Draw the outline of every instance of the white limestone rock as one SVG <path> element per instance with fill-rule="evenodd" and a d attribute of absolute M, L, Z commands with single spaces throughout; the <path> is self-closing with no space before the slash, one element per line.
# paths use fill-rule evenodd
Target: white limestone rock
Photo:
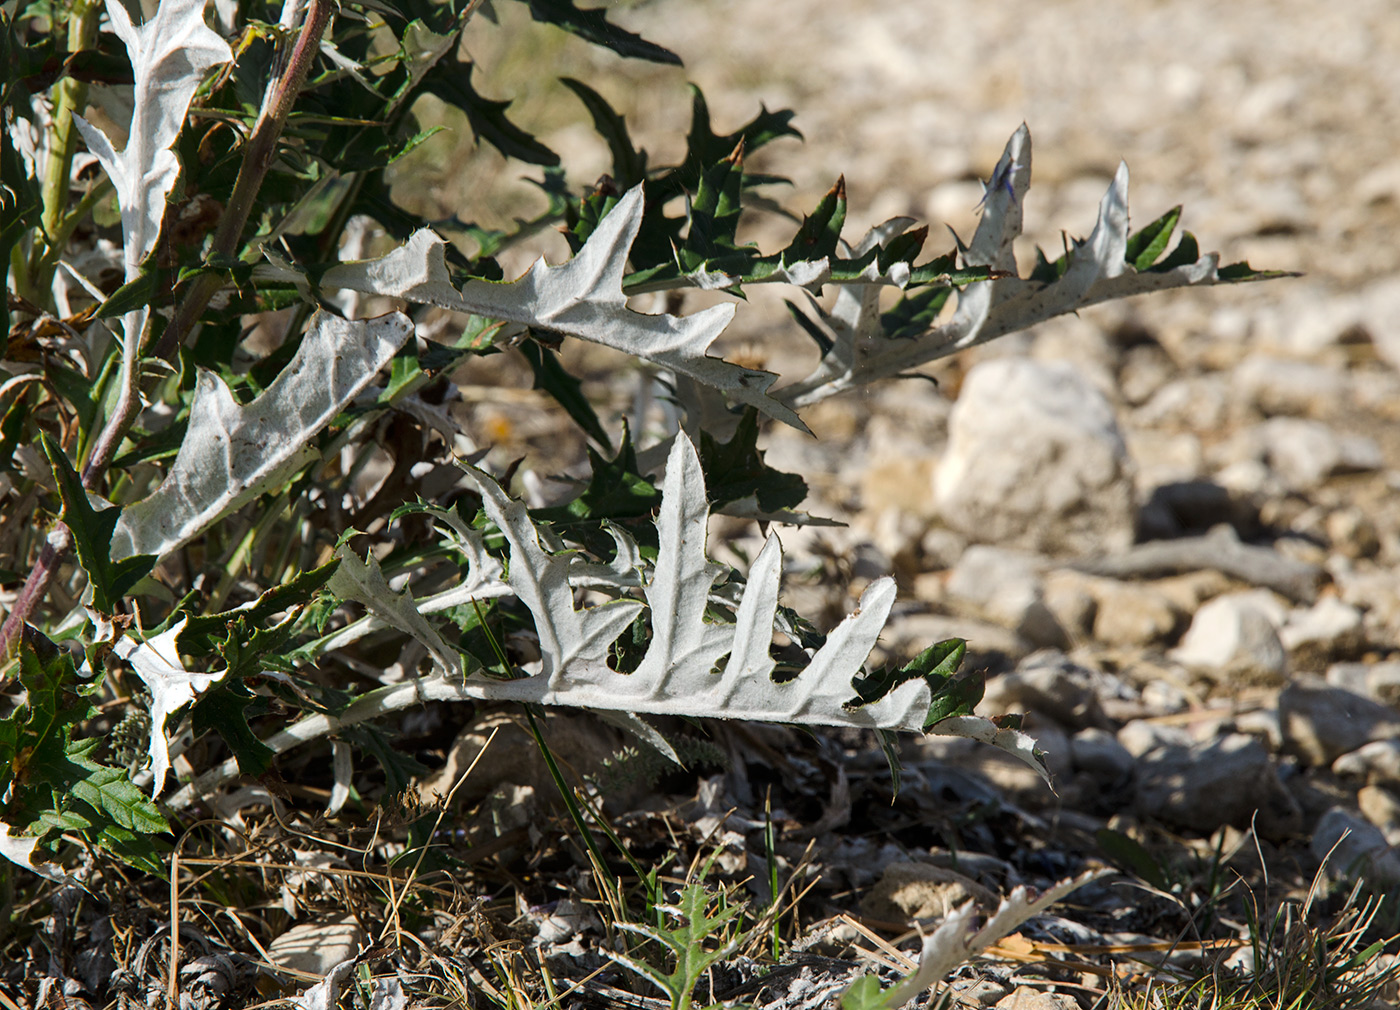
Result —
<path fill-rule="evenodd" d="M 946 524 L 972 539 L 1056 555 L 1104 554 L 1128 547 L 1134 538 L 1133 467 L 1110 402 L 1069 364 L 1003 357 L 978 364 L 969 373 L 950 416 L 949 445 L 934 474 L 934 496 Z"/>

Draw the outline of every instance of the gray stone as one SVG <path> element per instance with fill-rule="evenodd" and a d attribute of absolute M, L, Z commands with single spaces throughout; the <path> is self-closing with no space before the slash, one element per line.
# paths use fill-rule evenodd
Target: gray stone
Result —
<path fill-rule="evenodd" d="M 1043 600 L 1046 607 L 1073 642 L 1081 641 L 1090 635 L 1097 615 L 1097 600 L 1088 588 L 1088 577 L 1074 571 L 1064 570 L 1050 573 L 1045 578 L 1043 588 Z"/>
<path fill-rule="evenodd" d="M 1330 686 L 1320 677 L 1302 676 L 1290 683 L 1279 695 L 1278 709 L 1287 751 L 1311 765 L 1330 765 L 1339 757 L 1373 741 L 1400 737 L 1400 713 L 1362 695 Z"/>
<path fill-rule="evenodd" d="M 1118 380 L 1123 398 L 1130 404 L 1141 405 L 1178 374 L 1178 368 L 1159 343 L 1151 342 L 1131 347 L 1125 352 L 1120 366 Z"/>
<path fill-rule="evenodd" d="M 1201 375 L 1177 378 L 1163 385 L 1133 416 L 1134 423 L 1145 428 L 1181 428 L 1201 432 L 1215 432 L 1227 421 L 1231 396 L 1226 378 L 1219 375 Z"/>
<path fill-rule="evenodd" d="M 1135 764 L 1134 756 L 1110 733 L 1102 729 L 1090 727 L 1075 734 L 1070 740 L 1070 751 L 1075 767 L 1110 785 L 1120 782 L 1132 774 Z"/>
<path fill-rule="evenodd" d="M 1007 986 L 988 978 L 974 978 L 952 981 L 948 987 L 954 997 L 955 1005 L 962 1007 L 983 1006 L 991 1007 L 1012 991 Z M 855 940 L 861 935 L 852 930 Z"/>
<path fill-rule="evenodd" d="M 1233 495 L 1243 499 L 1256 499 L 1275 496 L 1284 493 L 1287 489 L 1283 482 L 1263 460 L 1250 458 L 1233 461 L 1215 473 L 1214 481 Z"/>
<path fill-rule="evenodd" d="M 1185 617 L 1165 595 L 1150 586 L 1133 583 L 1104 580 L 1095 584 L 1097 604 L 1093 633 L 1095 639 L 1111 646 L 1138 647 L 1164 643 L 1172 639 Z"/>
<path fill-rule="evenodd" d="M 1357 506 L 1346 506 L 1329 514 L 1324 524 L 1325 533 L 1332 549 L 1350 558 L 1373 558 L 1380 550 L 1381 544 L 1379 531 L 1371 516 Z"/>
<path fill-rule="evenodd" d="M 1400 837 L 1400 797 L 1391 789 L 1376 785 L 1366 785 L 1359 790 L 1357 796 L 1358 807 L 1367 820 L 1381 830 L 1388 843 L 1393 846 Z"/>
<path fill-rule="evenodd" d="M 989 680 L 983 698 L 977 709 L 979 714 L 1000 714 L 1016 709 L 1041 713 L 1071 729 L 1108 725 L 1098 694 L 1098 679 L 1102 676 L 1076 664 L 1063 654 L 1053 650 L 1046 650 L 1029 656 L 1017 670 Z"/>
<path fill-rule="evenodd" d="M 1173 660 L 1189 667 L 1207 672 L 1215 678 L 1245 684 L 1273 684 L 1281 682 L 1287 669 L 1287 653 L 1275 629 L 1275 623 L 1266 612 L 1269 608 L 1257 592 L 1224 594 L 1203 605 L 1196 613 L 1179 646 L 1169 654 Z"/>
<path fill-rule="evenodd" d="M 1339 776 L 1349 778 L 1364 778 L 1368 783 L 1389 782 L 1400 783 L 1400 737 L 1369 742 L 1336 758 L 1331 767 L 1333 772 Z"/>
<path fill-rule="evenodd" d="M 1389 566 L 1379 566 L 1372 562 L 1358 562 L 1349 569 L 1338 568 L 1333 573 L 1343 601 L 1366 611 L 1365 620 L 1368 631 L 1376 641 L 1400 641 L 1400 572 Z"/>
<path fill-rule="evenodd" d="M 1181 688 L 1164 680 L 1154 680 L 1143 686 L 1140 695 L 1141 701 L 1150 713 L 1160 715 L 1176 713 L 1186 710 L 1190 705 L 1190 700 Z"/>
<path fill-rule="evenodd" d="M 982 362 L 971 369 L 951 414 L 949 445 L 934 474 L 934 496 L 948 525 L 973 539 L 1060 555 L 1098 554 L 1126 548 L 1134 541 L 1133 467 L 1109 401 L 1068 364 L 1005 358 Z"/>
<path fill-rule="evenodd" d="M 1319 860 L 1327 859 L 1327 872 L 1334 878 L 1363 876 L 1373 883 L 1384 886 L 1400 883 L 1400 855 L 1388 844 L 1382 831 L 1368 821 L 1340 807 L 1333 807 L 1324 814 L 1315 827 L 1310 847 L 1312 854 Z"/>
<path fill-rule="evenodd" d="M 1325 596 L 1312 606 L 1292 611 L 1279 632 L 1280 641 L 1290 654 L 1292 669 L 1311 672 L 1324 670 L 1332 661 L 1357 655 L 1365 647 L 1365 635 L 1361 611 L 1333 596 Z"/>
<path fill-rule="evenodd" d="M 1361 662 L 1339 662 L 1329 666 L 1325 674 L 1325 680 L 1331 686 L 1373 697 L 1367 677 L 1372 666 Z"/>
<path fill-rule="evenodd" d="M 861 910 L 864 915 L 892 923 L 903 923 L 913 919 L 941 918 L 968 901 L 975 899 L 990 903 L 994 898 L 987 889 L 970 878 L 951 870 L 920 862 L 904 861 L 891 863 L 885 867 L 879 880 L 861 899 Z"/>
<path fill-rule="evenodd" d="M 1343 396 L 1346 385 L 1346 374 L 1341 370 L 1314 363 L 1256 354 L 1247 358 L 1234 369 L 1231 380 L 1244 399 L 1268 415 L 1293 415 L 1316 416 L 1324 412 Z"/>
<path fill-rule="evenodd" d="M 1271 709 L 1259 709 L 1243 713 L 1234 719 L 1235 731 L 1259 738 L 1272 752 L 1282 751 L 1283 739 L 1281 724 L 1277 710 Z"/>
<path fill-rule="evenodd" d="M 1318 487 L 1331 477 L 1339 474 L 1379 469 L 1385 464 L 1378 443 L 1365 436 L 1341 434 L 1319 421 L 1280 417 L 1263 423 L 1257 430 L 1268 464 L 1285 481 L 1295 490 L 1309 490 Z"/>
<path fill-rule="evenodd" d="M 1066 647 L 1069 643 L 1066 632 L 1045 603 L 1039 569 L 1044 562 L 1034 555 L 987 545 L 972 545 L 965 551 L 948 578 L 947 593 L 951 600 L 971 609 L 976 615 L 1007 627 L 1037 647 Z"/>
<path fill-rule="evenodd" d="M 1070 735 L 1057 723 L 1039 716 L 1033 711 L 1024 722 L 1024 730 L 1035 739 L 1037 748 L 1043 753 L 1046 767 L 1054 781 L 1061 782 L 1068 778 L 1074 771 L 1073 749 Z"/>
<path fill-rule="evenodd" d="M 1240 527 L 1252 525 L 1251 509 L 1244 505 L 1223 486 L 1213 481 L 1193 479 L 1168 482 L 1153 487 L 1139 514 L 1139 536 L 1141 540 L 1159 539 L 1203 533 L 1222 523 Z"/>
<path fill-rule="evenodd" d="M 1162 748 L 1179 747 L 1185 748 L 1192 746 L 1194 742 L 1189 732 L 1182 727 L 1143 720 L 1132 720 L 1121 727 L 1116 735 L 1118 741 L 1134 758 L 1140 758 Z"/>
<path fill-rule="evenodd" d="M 1232 734 L 1204 742 L 1155 748 L 1140 756 L 1137 764 L 1138 786 L 1136 793 L 1136 814 L 1195 831 L 1210 832 L 1228 823 L 1242 828 L 1253 820 L 1263 837 L 1279 838 L 1300 830 L 1303 816 L 1295 800 L 1281 785 L 1267 750 L 1256 738 L 1240 734 Z"/>
<path fill-rule="evenodd" d="M 1047 992 L 1027 986 L 1021 986 L 1000 1000 L 995 1005 L 995 1010 L 1078 1010 L 1079 1004 L 1068 994 Z"/>
<path fill-rule="evenodd" d="M 1361 292 L 1361 322 L 1371 337 L 1378 352 L 1393 368 L 1400 369 L 1400 278 L 1391 277 L 1374 283 Z"/>

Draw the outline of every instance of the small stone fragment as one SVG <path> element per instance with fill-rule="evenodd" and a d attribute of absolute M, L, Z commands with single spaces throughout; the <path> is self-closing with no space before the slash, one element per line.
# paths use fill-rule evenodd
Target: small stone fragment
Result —
<path fill-rule="evenodd" d="M 1078 1010 L 1079 1005 L 1072 997 L 1062 993 L 1052 993 L 1022 985 L 995 1004 L 997 1010 Z"/>
<path fill-rule="evenodd" d="M 863 915 L 893 923 L 902 923 L 914 919 L 928 919 L 941 918 L 967 901 L 973 899 L 994 903 L 990 892 L 975 881 L 954 871 L 920 862 L 893 862 L 886 867 L 880 879 L 860 901 Z"/>
<path fill-rule="evenodd" d="M 1311 672 L 1324 670 L 1332 662 L 1359 654 L 1365 648 L 1366 640 L 1361 610 L 1332 596 L 1324 596 L 1313 606 L 1292 611 L 1279 632 L 1280 640 L 1289 653 L 1292 669 Z"/>
<path fill-rule="evenodd" d="M 269 959 L 279 967 L 321 977 L 326 975 L 332 967 L 357 955 L 368 942 L 368 936 L 358 922 L 351 916 L 336 919 L 298 923 L 276 938 L 268 946 Z"/>
<path fill-rule="evenodd" d="M 1072 729 L 1108 725 L 1097 692 L 1097 680 L 1102 676 L 1076 664 L 1062 653 L 1054 650 L 1044 650 L 1027 658 L 1017 670 L 988 681 L 982 702 L 977 709 L 978 714 L 998 715 L 1015 710 L 1039 712 Z"/>
<path fill-rule="evenodd" d="M 948 597 L 974 611 L 976 615 L 1007 627 L 1037 647 L 1064 647 L 1069 644 L 1067 635 L 1045 603 L 1039 569 L 1043 562 L 1034 555 L 987 545 L 973 545 L 966 550 L 950 574 L 947 585 Z"/>
<path fill-rule="evenodd" d="M 1390 845 L 1394 846 L 1400 837 L 1400 796 L 1388 788 L 1375 785 L 1363 786 L 1358 792 L 1357 802 L 1363 816 L 1374 825 L 1381 830 Z"/>
<path fill-rule="evenodd" d="M 1268 465 L 1294 489 L 1307 490 L 1321 486 L 1327 479 L 1338 474 L 1378 469 L 1385 464 L 1378 444 L 1368 437 L 1338 433 L 1323 422 L 1280 417 L 1269 420 L 1258 427 Z"/>
<path fill-rule="evenodd" d="M 1400 783 L 1400 738 L 1373 741 L 1338 757 L 1331 766 L 1334 773 L 1341 777 L 1364 778 L 1368 783 L 1389 782 Z"/>
<path fill-rule="evenodd" d="M 1070 752 L 1075 767 L 1110 785 L 1120 783 L 1133 773 L 1135 765 L 1134 756 L 1110 733 L 1102 729 L 1091 727 L 1076 733 L 1070 740 Z"/>
<path fill-rule="evenodd" d="M 1179 646 L 1169 654 L 1173 660 L 1187 666 L 1207 672 L 1215 678 L 1245 684 L 1275 684 L 1281 682 L 1287 669 L 1288 656 L 1271 620 L 1265 613 L 1255 593 L 1232 593 L 1212 599 L 1197 611 Z"/>
<path fill-rule="evenodd" d="M 1289 684 L 1279 695 L 1278 708 L 1286 749 L 1309 765 L 1330 766 L 1337 758 L 1373 741 L 1400 737 L 1400 713 L 1361 695 L 1327 685 L 1323 678 L 1303 676 Z"/>
<path fill-rule="evenodd" d="M 1108 645 L 1123 647 L 1139 647 L 1163 643 L 1173 638 L 1183 620 L 1183 614 L 1161 593 L 1152 587 L 1131 583 L 1105 580 L 1097 584 L 1097 606 L 1093 632 L 1095 639 Z"/>
<path fill-rule="evenodd" d="M 1363 876 L 1376 885 L 1389 886 L 1400 882 L 1400 855 L 1388 844 L 1382 831 L 1370 822 L 1340 807 L 1333 807 L 1322 816 L 1314 830 L 1310 849 L 1318 860 L 1327 859 L 1327 873 L 1335 879 Z"/>

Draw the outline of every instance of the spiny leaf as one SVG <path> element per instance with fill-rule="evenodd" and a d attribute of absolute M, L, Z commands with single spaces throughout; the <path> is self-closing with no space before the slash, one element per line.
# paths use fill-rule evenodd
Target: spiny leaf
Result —
<path fill-rule="evenodd" d="M 534 372 L 534 388 L 547 392 L 559 403 L 586 434 L 605 449 L 611 452 L 611 441 L 591 405 L 583 393 L 581 382 L 562 366 L 554 352 L 534 341 L 526 341 L 519 347 Z"/>
<path fill-rule="evenodd" d="M 664 927 L 618 922 L 618 928 L 644 936 L 667 947 L 673 955 L 673 966 L 668 973 L 632 958 L 605 951 L 610 958 L 648 979 L 670 996 L 673 1007 L 687 1006 L 694 989 L 703 975 L 712 965 L 733 953 L 747 938 L 748 932 L 739 930 L 725 940 L 724 935 L 744 909 L 742 904 L 729 904 L 722 895 L 717 896 L 700 883 L 691 883 L 683 889 L 675 905 L 658 905 L 657 910 L 679 922 L 674 927 Z"/>
<path fill-rule="evenodd" d="M 970 715 L 982 694 L 982 678 L 975 676 L 976 688 L 960 692 L 953 691 L 954 678 L 966 654 L 966 642 L 960 639 L 951 639 L 931 645 L 898 670 L 886 668 L 857 678 L 854 684 L 858 699 L 865 704 L 879 699 L 901 684 L 920 677 L 931 687 L 932 699 L 929 712 L 925 719 L 925 728 L 942 719 L 955 715 Z"/>
<path fill-rule="evenodd" d="M 166 774 L 170 767 L 169 746 L 170 739 L 166 727 L 168 717 L 220 680 L 228 672 L 204 673 L 185 670 L 176 644 L 186 620 L 183 616 L 164 632 L 141 643 L 126 637 L 117 643 L 114 652 L 129 663 L 151 693 L 151 726 L 148 750 L 153 778 L 152 797 L 158 797 L 163 790 Z"/>
<path fill-rule="evenodd" d="M 681 60 L 675 53 L 659 45 L 652 43 L 633 33 L 628 32 L 607 20 L 605 10 L 598 8 L 580 9 L 570 0 L 526 0 L 532 16 L 535 20 L 552 24 L 589 41 L 612 50 L 622 56 L 638 58 L 664 64 L 680 65 Z"/>
<path fill-rule="evenodd" d="M 1182 207 L 1177 205 L 1161 217 L 1128 237 L 1124 258 L 1138 271 L 1148 270 L 1165 251 L 1181 215 Z"/>
<path fill-rule="evenodd" d="M 174 187 L 181 166 L 171 148 L 184 124 L 189 104 L 206 71 L 234 58 L 225 40 L 204 24 L 204 0 L 162 0 L 151 20 L 137 27 L 122 4 L 114 0 L 106 6 L 112 29 L 127 46 L 134 73 L 133 113 L 127 145 L 119 156 L 104 133 L 76 115 L 74 120 L 92 152 L 98 157 L 117 189 L 122 216 L 127 280 L 155 246 L 165 209 L 165 197 Z"/>
<path fill-rule="evenodd" d="M 120 600 L 155 566 L 156 558 L 150 554 L 120 554 L 110 546 L 123 510 L 117 507 L 94 508 L 76 471 L 61 448 L 47 433 L 41 433 L 41 443 L 53 469 L 63 502 L 63 508 L 60 517 L 73 534 L 74 546 L 93 592 L 93 606 L 101 614 L 113 614 Z"/>
<path fill-rule="evenodd" d="M 801 226 L 789 245 L 780 255 L 784 265 L 826 257 L 831 257 L 837 254 L 847 209 L 845 176 L 843 175 L 821 200 L 811 214 L 805 216 Z"/>
<path fill-rule="evenodd" d="M 1074 242 L 1064 257 L 1052 264 L 1040 253 L 1035 270 L 1025 279 L 1017 275 L 1014 244 L 1021 231 L 1024 199 L 1030 184 L 1031 146 L 1029 130 L 1024 125 L 1013 134 L 988 183 L 982 220 L 963 254 L 967 266 L 988 268 L 988 279 L 962 289 L 953 319 L 907 340 L 872 342 L 881 331 L 875 303 L 859 302 L 859 311 L 843 315 L 816 309 L 818 320 L 831 330 L 832 344 L 816 370 L 804 379 L 784 389 L 785 402 L 801 407 L 879 379 L 906 373 L 920 365 L 1059 315 L 1102 302 L 1148 291 L 1258 279 L 1267 276 L 1244 266 L 1220 269 L 1216 255 L 1199 256 L 1195 238 L 1185 231 L 1176 250 L 1160 262 L 1140 272 L 1129 261 L 1127 166 L 1122 164 L 1100 203 L 1098 221 L 1086 240 Z M 1174 215 L 1169 214 L 1144 231 L 1151 232 L 1132 260 L 1158 255 L 1154 247 Z"/>
<path fill-rule="evenodd" d="M 532 515 L 538 519 L 560 525 L 562 530 L 569 530 L 570 520 L 589 520 L 596 523 L 606 520 L 619 522 L 651 515 L 661 500 L 661 493 L 648 477 L 640 472 L 635 448 L 628 429 L 624 426 L 621 444 L 613 458 L 609 459 L 588 448 L 591 471 L 590 480 L 579 495 L 564 505 L 535 510 Z"/>
<path fill-rule="evenodd" d="M 239 682 L 222 682 L 214 685 L 200 696 L 191 709 L 192 727 L 198 736 L 213 730 L 226 743 L 237 761 L 241 775 L 256 776 L 264 774 L 271 765 L 274 753 L 254 732 L 249 724 L 247 710 L 254 701 L 254 696 Z"/>
<path fill-rule="evenodd" d="M 540 259 L 525 275 L 509 284 L 470 280 L 459 289 L 453 285 L 444 260 L 445 243 L 426 228 L 414 234 L 408 244 L 380 259 L 334 267 L 321 276 L 321 285 L 386 295 L 584 338 L 675 370 L 805 431 L 805 426 L 796 415 L 766 394 L 776 375 L 742 367 L 708 355 L 706 350 L 733 315 L 733 305 L 717 305 L 682 319 L 668 314 L 646 315 L 630 310 L 621 285 L 627 257 L 642 221 L 644 206 L 642 186 L 630 190 L 601 222 L 576 257 L 553 268 Z"/>
<path fill-rule="evenodd" d="M 307 464 L 315 453 L 309 444 L 371 380 L 413 333 L 412 323 L 399 312 L 369 320 L 350 321 L 319 312 L 291 361 L 264 392 L 246 406 L 238 403 L 223 380 L 209 371 L 200 371 L 186 436 L 166 478 L 152 494 L 124 510 L 112 538 L 112 557 L 121 559 L 136 554 L 165 555 L 204 530 L 214 522 Z"/>
<path fill-rule="evenodd" d="M 106 814 L 115 823 L 133 832 L 143 834 L 163 833 L 168 830 L 168 824 L 155 806 L 128 778 L 124 769 L 94 766 L 91 774 L 71 786 L 72 794 L 96 810 Z"/>
<path fill-rule="evenodd" d="M 626 126 L 625 118 L 616 112 L 598 92 L 582 82 L 565 76 L 559 80 L 577 95 L 584 104 L 593 120 L 595 128 L 608 144 L 612 157 L 612 179 L 624 191 L 646 180 L 647 152 L 635 147 Z"/>
<path fill-rule="evenodd" d="M 531 135 L 514 124 L 504 115 L 511 102 L 486 99 L 473 88 L 471 81 L 474 63 L 459 61 L 454 54 L 438 60 L 423 77 L 421 88 L 462 111 L 466 116 L 476 137 L 489 143 L 503 154 L 529 163 L 550 166 L 559 164 L 559 156 Z"/>
<path fill-rule="evenodd" d="M 774 513 L 793 508 L 806 499 L 808 488 L 801 476 L 776 470 L 764 462 L 764 453 L 756 448 L 759 428 L 757 411 L 750 409 L 745 411 L 734 434 L 728 442 L 720 443 L 705 431 L 701 432 L 700 455 L 708 497 L 712 508 L 751 496 L 755 497 L 760 511 Z"/>
<path fill-rule="evenodd" d="M 881 314 L 880 321 L 885 336 L 891 339 L 904 339 L 916 337 L 928 331 L 941 313 L 953 291 L 952 287 L 925 287 L 904 296 L 888 311 Z"/>

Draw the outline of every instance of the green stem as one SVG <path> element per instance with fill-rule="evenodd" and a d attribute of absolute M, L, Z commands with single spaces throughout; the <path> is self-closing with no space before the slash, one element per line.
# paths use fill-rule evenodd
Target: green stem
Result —
<path fill-rule="evenodd" d="M 43 279 L 44 286 L 48 286 L 61 261 L 63 252 L 71 235 L 78 225 L 90 215 L 95 205 L 112 191 L 113 184 L 109 177 L 104 176 L 92 185 L 71 211 L 66 214 L 52 227 L 45 226 L 46 243 L 42 248 L 34 275 Z"/>
<path fill-rule="evenodd" d="M 45 240 L 34 247 L 35 258 L 27 280 L 32 295 L 41 295 L 45 307 L 51 307 L 50 283 L 62 244 L 62 224 L 66 215 L 70 189 L 72 162 L 77 146 L 78 132 L 72 116 L 86 108 L 88 84 L 73 77 L 66 77 L 56 85 L 49 156 L 42 185 L 42 210 L 41 223 Z M 95 47 L 102 4 L 96 0 L 75 0 L 69 13 L 67 49 L 71 53 Z"/>

